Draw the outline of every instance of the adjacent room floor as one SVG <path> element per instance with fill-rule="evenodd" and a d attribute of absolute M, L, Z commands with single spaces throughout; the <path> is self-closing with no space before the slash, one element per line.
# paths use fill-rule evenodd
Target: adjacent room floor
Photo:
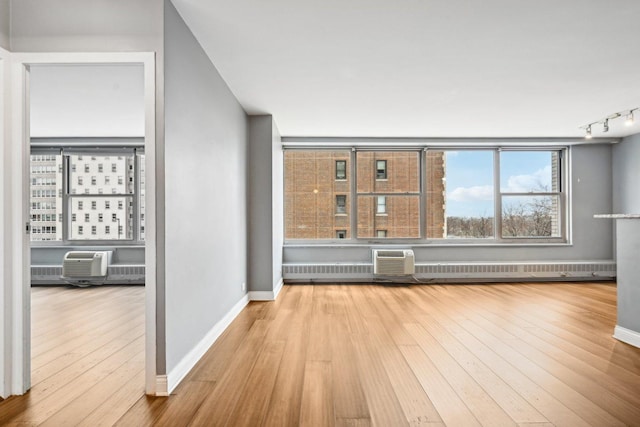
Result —
<path fill-rule="evenodd" d="M 433 285 L 411 286 L 345 285 L 285 286 L 276 302 L 251 302 L 168 399 L 143 396 L 143 288 L 95 288 L 101 295 L 96 299 L 88 292 L 77 292 L 77 298 L 93 308 L 59 302 L 69 313 L 53 310 L 50 301 L 74 290 L 62 289 L 61 295 L 47 295 L 50 289 L 34 292 L 34 307 L 41 305 L 43 318 L 49 312 L 49 321 L 34 317 L 34 324 L 45 322 L 41 334 L 34 334 L 34 386 L 29 394 L 0 403 L 0 423 L 63 425 L 117 425 L 338 426 L 466 425 L 591 426 L 640 425 L 640 350 L 612 339 L 616 316 L 615 285 L 606 283 L 570 283 L 526 284 L 517 283 L 496 285 Z M 99 346 L 111 349 L 112 355 L 90 367 L 98 350 L 79 358 L 80 348 L 93 348 L 95 338 L 81 338 L 79 330 L 112 338 Z M 110 312 L 111 321 L 93 321 L 98 310 Z M 57 342 L 70 343 L 74 348 L 54 351 Z M 124 308 L 133 299 L 135 309 Z"/>

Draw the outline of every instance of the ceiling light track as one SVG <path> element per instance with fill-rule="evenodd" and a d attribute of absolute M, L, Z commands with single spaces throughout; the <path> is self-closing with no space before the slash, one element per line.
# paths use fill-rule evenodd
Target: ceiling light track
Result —
<path fill-rule="evenodd" d="M 597 121 L 592 122 L 580 127 L 580 128 L 585 130 L 585 139 L 592 139 L 592 125 L 602 124 L 602 132 L 609 132 L 609 121 L 621 117 L 625 117 L 625 125 L 630 126 L 634 124 L 634 113 L 640 109 L 640 106 L 635 108 L 614 113 L 601 119 Z"/>

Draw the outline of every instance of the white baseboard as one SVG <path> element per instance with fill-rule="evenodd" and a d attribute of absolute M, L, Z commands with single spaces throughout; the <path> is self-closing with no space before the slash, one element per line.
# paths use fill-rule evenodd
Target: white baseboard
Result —
<path fill-rule="evenodd" d="M 284 279 L 281 277 L 279 281 L 274 288 L 274 301 L 278 296 L 283 287 L 284 283 Z"/>
<path fill-rule="evenodd" d="M 208 350 L 211 346 L 250 301 L 249 294 L 243 296 L 221 320 L 215 324 L 209 332 L 205 336 L 178 364 L 167 376 L 167 390 L 170 394 L 175 388 Z"/>
<path fill-rule="evenodd" d="M 620 326 L 616 325 L 613 337 L 621 341 L 633 346 L 640 348 L 640 333 Z"/>
<path fill-rule="evenodd" d="M 282 288 L 284 283 L 283 278 L 280 278 L 279 282 L 275 286 L 273 291 L 252 291 L 248 293 L 249 297 L 251 301 L 272 301 L 276 299 Z"/>
<path fill-rule="evenodd" d="M 155 396 L 159 396 L 161 397 L 165 396 L 169 396 L 168 384 L 167 375 L 157 375 L 156 378 L 155 392 Z"/>

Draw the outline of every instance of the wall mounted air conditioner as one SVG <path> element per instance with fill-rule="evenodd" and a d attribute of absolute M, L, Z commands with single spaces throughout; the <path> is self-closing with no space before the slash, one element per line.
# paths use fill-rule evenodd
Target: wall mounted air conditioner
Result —
<path fill-rule="evenodd" d="M 84 285 L 97 284 L 102 282 L 106 279 L 109 260 L 111 251 L 71 251 L 66 253 L 63 259 L 62 274 L 61 278 L 69 283 L 77 285 Z"/>
<path fill-rule="evenodd" d="M 395 276 L 404 275 L 413 275 L 415 272 L 415 262 L 413 250 L 404 249 L 400 250 L 373 250 L 373 257 L 374 275 L 391 275 Z"/>

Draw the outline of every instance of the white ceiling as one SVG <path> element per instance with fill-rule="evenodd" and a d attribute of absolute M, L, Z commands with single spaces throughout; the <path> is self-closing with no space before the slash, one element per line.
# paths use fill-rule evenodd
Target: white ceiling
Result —
<path fill-rule="evenodd" d="M 640 107 L 640 1 L 634 0 L 187 0 L 172 1 L 248 114 L 272 114 L 283 136 L 440 137 L 568 137 L 584 135 L 581 126 L 622 110 Z M 594 136 L 621 136 L 640 132 L 640 113 L 634 126 L 625 128 L 623 119 L 613 120 L 609 134 L 601 134 L 602 126 L 594 126 Z"/>

